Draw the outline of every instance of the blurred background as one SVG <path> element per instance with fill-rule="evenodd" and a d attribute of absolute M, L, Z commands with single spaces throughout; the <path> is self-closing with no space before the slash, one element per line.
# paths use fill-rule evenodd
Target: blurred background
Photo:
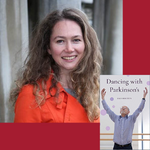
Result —
<path fill-rule="evenodd" d="M 27 54 L 28 50 L 28 46 L 31 35 L 36 25 L 49 13 L 56 9 L 62 9 L 66 7 L 72 7 L 77 8 L 83 11 L 87 14 L 89 21 L 90 25 L 94 28 L 96 32 L 102 48 L 103 62 L 102 75 L 122 75 L 123 57 L 122 54 L 123 53 L 122 46 L 123 44 L 122 39 L 122 25 L 123 19 L 122 8 L 122 0 L 67 0 L 0 0 L 0 122 L 13 122 L 14 113 L 12 105 L 9 101 L 9 96 L 11 88 L 15 85 L 15 81 L 19 68 L 22 66 Z"/>

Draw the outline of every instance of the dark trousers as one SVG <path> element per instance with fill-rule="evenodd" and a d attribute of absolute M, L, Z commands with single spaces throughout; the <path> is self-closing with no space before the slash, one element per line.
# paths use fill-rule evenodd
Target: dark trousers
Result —
<path fill-rule="evenodd" d="M 119 145 L 115 143 L 114 146 L 113 150 L 118 149 L 122 150 L 123 149 L 128 149 L 132 150 L 132 146 L 131 143 L 123 146 L 124 145 Z"/>

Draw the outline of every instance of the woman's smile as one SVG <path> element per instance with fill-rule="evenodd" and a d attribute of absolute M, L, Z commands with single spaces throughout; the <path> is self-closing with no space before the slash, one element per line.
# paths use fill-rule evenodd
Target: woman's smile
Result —
<path fill-rule="evenodd" d="M 63 56 L 62 59 L 67 60 L 73 60 L 78 56 L 76 55 L 72 56 Z"/>

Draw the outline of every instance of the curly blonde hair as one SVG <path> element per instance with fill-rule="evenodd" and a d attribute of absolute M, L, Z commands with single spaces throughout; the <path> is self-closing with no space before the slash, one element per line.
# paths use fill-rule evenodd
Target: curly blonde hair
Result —
<path fill-rule="evenodd" d="M 99 99 L 100 77 L 102 62 L 101 48 L 96 34 L 93 28 L 89 25 L 87 16 L 81 11 L 77 9 L 68 8 L 61 11 L 57 10 L 47 15 L 38 27 L 31 41 L 30 40 L 29 52 L 24 64 L 24 67 L 22 68 L 22 72 L 18 78 L 17 82 L 17 86 L 11 93 L 11 100 L 15 103 L 19 93 L 22 87 L 27 84 L 32 84 L 34 88 L 33 93 L 35 95 L 38 106 L 43 105 L 45 101 L 46 91 L 46 81 L 48 80 L 52 70 L 53 70 L 52 86 L 48 87 L 50 92 L 53 87 L 57 89 L 56 97 L 59 93 L 59 89 L 57 88 L 57 84 L 59 81 L 59 67 L 55 62 L 51 55 L 48 54 L 48 50 L 50 46 L 50 39 L 52 32 L 53 28 L 57 22 L 66 19 L 76 22 L 81 28 L 85 44 L 84 55 L 82 59 L 79 63 L 77 67 L 72 70 L 70 74 L 70 80 L 73 89 L 76 93 L 78 99 L 80 99 L 82 105 L 87 113 L 88 119 L 92 122 L 99 117 L 99 110 L 98 103 Z M 41 81 L 42 89 L 44 93 L 42 97 L 39 94 L 40 88 L 39 81 Z"/>

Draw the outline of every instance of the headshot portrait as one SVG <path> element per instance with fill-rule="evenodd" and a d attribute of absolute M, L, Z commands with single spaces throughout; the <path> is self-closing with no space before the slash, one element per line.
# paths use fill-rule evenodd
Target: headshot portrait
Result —
<path fill-rule="evenodd" d="M 2 23 L 0 36 L 2 40 L 0 45 L 1 55 L 1 76 L 0 81 L 1 87 L 0 118 L 0 122 L 100 122 L 100 116 L 99 100 L 100 76 L 102 74 L 122 74 L 122 1 L 112 1 L 87 0 L 77 1 L 74 0 L 69 2 L 65 0 L 51 1 L 43 0 L 45 1 L 24 0 L 20 1 L 12 0 L 13 1 L 1 0 L 1 17 Z"/>

